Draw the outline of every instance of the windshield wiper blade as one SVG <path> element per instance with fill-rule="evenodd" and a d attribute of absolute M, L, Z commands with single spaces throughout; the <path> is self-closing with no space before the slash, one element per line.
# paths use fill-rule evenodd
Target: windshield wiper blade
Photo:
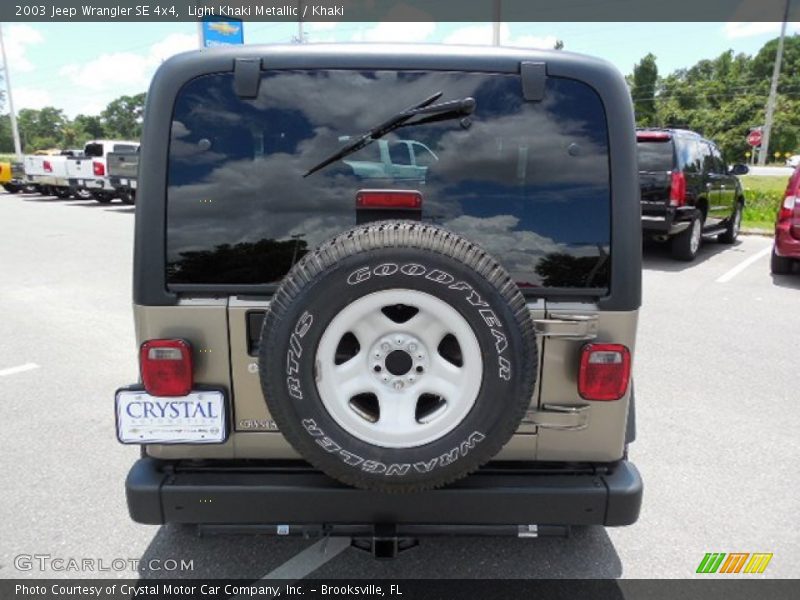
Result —
<path fill-rule="evenodd" d="M 346 146 L 309 169 L 302 177 L 306 177 L 345 157 L 358 151 L 397 128 L 441 120 L 452 119 L 471 114 L 474 110 L 476 102 L 472 97 L 436 104 L 431 104 L 442 96 L 443 92 L 440 91 L 417 104 L 396 114 L 384 122 L 371 129 Z M 407 123 L 417 115 L 439 115 L 442 117 L 435 119 L 428 117 L 415 122 Z"/>

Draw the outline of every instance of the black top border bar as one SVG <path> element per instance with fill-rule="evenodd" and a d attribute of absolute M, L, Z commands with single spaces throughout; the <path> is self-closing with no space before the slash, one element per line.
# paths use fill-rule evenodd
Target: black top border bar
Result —
<path fill-rule="evenodd" d="M 782 21 L 789 2 L 789 21 L 800 21 L 800 0 L 671 0 L 667 3 L 662 0 L 56 0 L 4 0 L 0 5 L 0 22 L 179 22 L 236 18 L 245 21 L 276 22 L 395 22 L 487 22 L 492 21 L 515 22 L 731 22 Z"/>

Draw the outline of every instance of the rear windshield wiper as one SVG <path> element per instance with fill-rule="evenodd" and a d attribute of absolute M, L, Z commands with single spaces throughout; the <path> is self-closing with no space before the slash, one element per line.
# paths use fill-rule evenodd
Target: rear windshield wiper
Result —
<path fill-rule="evenodd" d="M 309 169 L 302 177 L 306 177 L 323 168 L 339 160 L 360 150 L 376 140 L 401 127 L 418 125 L 463 117 L 469 115 L 474 111 L 476 104 L 475 100 L 470 97 L 436 104 L 432 104 L 444 94 L 440 91 L 411 107 L 396 114 L 384 122 L 371 129 L 343 148 Z M 419 115 L 429 115 L 429 116 L 410 122 L 410 120 Z"/>

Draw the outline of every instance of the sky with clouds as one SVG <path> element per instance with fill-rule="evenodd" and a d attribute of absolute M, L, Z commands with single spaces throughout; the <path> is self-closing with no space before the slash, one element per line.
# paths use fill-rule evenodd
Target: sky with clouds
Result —
<path fill-rule="evenodd" d="M 196 23 L 73 23 L 26 23 L 5 24 L 3 29 L 16 110 L 49 106 L 61 107 L 71 118 L 78 114 L 97 114 L 115 97 L 145 91 L 154 71 L 163 60 L 176 53 L 198 47 Z M 661 74 L 692 65 L 700 59 L 715 57 L 727 49 L 753 54 L 767 41 L 779 33 L 780 23 L 595 23 L 566 22 L 562 23 L 502 23 L 501 44 L 509 46 L 552 48 L 557 39 L 563 40 L 566 50 L 599 56 L 612 62 L 625 74 L 630 73 L 635 63 L 648 52 L 656 54 Z M 491 44 L 492 25 L 488 23 L 341 23 L 304 23 L 306 38 L 309 43 L 347 42 L 404 42 L 466 44 Z M 297 34 L 297 24 L 254 22 L 244 24 L 245 43 L 287 43 Z M 790 23 L 789 33 L 800 33 L 800 23 Z"/>

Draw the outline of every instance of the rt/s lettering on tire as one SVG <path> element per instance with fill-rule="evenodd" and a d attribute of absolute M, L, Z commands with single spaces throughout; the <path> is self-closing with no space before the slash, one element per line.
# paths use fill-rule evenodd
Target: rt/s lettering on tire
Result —
<path fill-rule="evenodd" d="M 440 227 L 408 222 L 386 222 L 360 226 L 325 243 L 295 266 L 273 298 L 261 335 L 259 371 L 268 409 L 284 436 L 303 457 L 330 476 L 353 486 L 389 492 L 410 492 L 438 487 L 468 474 L 495 456 L 516 430 L 530 402 L 536 378 L 537 352 L 532 323 L 524 298 L 503 268 L 480 247 Z M 286 372 L 284 379 L 270 374 Z"/>

